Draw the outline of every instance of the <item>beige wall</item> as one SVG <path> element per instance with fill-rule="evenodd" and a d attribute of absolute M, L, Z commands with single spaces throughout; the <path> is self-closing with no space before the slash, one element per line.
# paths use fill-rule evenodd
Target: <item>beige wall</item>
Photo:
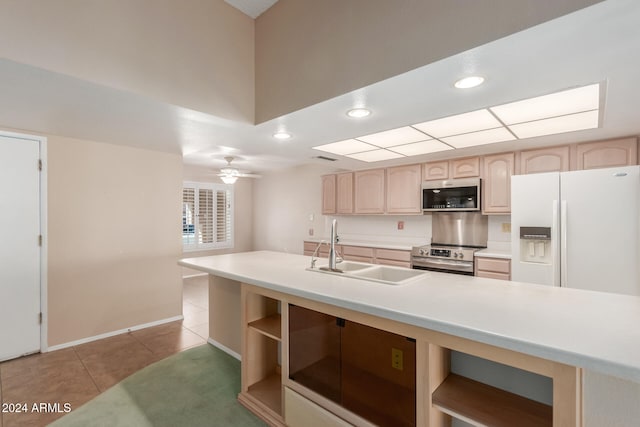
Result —
<path fill-rule="evenodd" d="M 595 3 L 600 0 L 574 0 L 554 1 L 524 0 L 476 0 L 472 1 L 422 0 L 401 1 L 379 0 L 279 0 L 275 5 L 256 19 L 256 121 L 259 123 L 360 88 L 450 56 Z"/>
<path fill-rule="evenodd" d="M 108 86 L 144 95 L 155 99 L 234 120 L 254 123 L 254 21 L 222 0 L 62 0 L 52 1 L 30 0 L 2 0 L 1 4 L 0 25 L 0 57 L 27 64 Z"/>
<path fill-rule="evenodd" d="M 234 185 L 234 248 L 205 251 L 183 252 L 182 257 L 195 257 L 215 255 L 229 253 L 253 251 L 253 191 L 254 179 L 248 178 L 240 178 Z M 214 175 L 216 168 L 208 168 L 191 165 L 185 165 L 183 171 L 183 181 L 222 183 L 221 180 Z M 201 271 L 194 270 L 182 267 L 182 276 L 186 276 L 202 274 Z"/>
<path fill-rule="evenodd" d="M 182 159 L 176 155 L 48 135 L 48 157 L 46 161 L 48 181 L 48 343 L 52 346 L 180 315 L 182 311 L 182 284 L 177 260 L 181 257 L 181 193 Z"/>

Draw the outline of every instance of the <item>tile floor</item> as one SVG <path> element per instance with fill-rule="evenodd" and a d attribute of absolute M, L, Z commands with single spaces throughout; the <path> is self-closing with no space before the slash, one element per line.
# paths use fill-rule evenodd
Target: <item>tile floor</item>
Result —
<path fill-rule="evenodd" d="M 2 405 L 0 416 L 0 427 L 43 426 L 64 415 L 64 404 L 68 402 L 73 410 L 133 373 L 156 361 L 188 348 L 205 343 L 208 336 L 208 280 L 206 275 L 183 280 L 183 308 L 184 320 L 132 332 L 48 353 L 38 354 L 0 363 L 0 401 Z M 34 411 L 33 403 L 59 403 L 59 413 L 54 406 L 45 411 Z M 22 408 L 26 402 L 27 412 L 16 412 L 16 403 Z"/>

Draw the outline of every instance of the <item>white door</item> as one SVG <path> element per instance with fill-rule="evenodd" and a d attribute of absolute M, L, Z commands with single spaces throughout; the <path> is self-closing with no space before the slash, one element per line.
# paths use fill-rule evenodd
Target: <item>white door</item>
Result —
<path fill-rule="evenodd" d="M 3 136 L 0 136 L 0 361 L 39 351 L 40 347 L 40 261 L 41 253 L 38 239 L 40 234 L 40 181 L 38 167 L 38 161 L 40 157 L 40 141 Z"/>
<path fill-rule="evenodd" d="M 562 286 L 634 295 L 640 295 L 640 284 L 638 272 L 640 251 L 639 244 L 640 198 L 640 166 L 631 166 L 561 173 L 561 197 L 566 203 L 566 252 L 562 263 L 565 268 Z"/>

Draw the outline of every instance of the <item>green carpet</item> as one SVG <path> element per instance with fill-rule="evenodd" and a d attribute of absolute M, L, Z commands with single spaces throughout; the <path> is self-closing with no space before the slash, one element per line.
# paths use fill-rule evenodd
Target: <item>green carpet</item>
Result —
<path fill-rule="evenodd" d="M 242 406 L 236 400 L 240 387 L 240 362 L 222 351 L 210 345 L 206 344 L 182 352 L 153 364 L 132 375 L 87 403 L 51 424 L 56 427 L 117 426 L 137 427 L 154 426 L 266 426 L 263 422 Z"/>

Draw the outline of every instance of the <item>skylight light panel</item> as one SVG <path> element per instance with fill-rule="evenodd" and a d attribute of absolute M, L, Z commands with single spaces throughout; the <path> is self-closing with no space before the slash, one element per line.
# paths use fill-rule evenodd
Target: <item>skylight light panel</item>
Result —
<path fill-rule="evenodd" d="M 392 146 L 399 145 L 432 139 L 431 137 L 409 126 L 398 128 L 359 137 L 357 139 L 383 148 Z"/>
<path fill-rule="evenodd" d="M 505 128 L 501 126 L 501 128 L 487 130 L 469 133 L 440 139 L 456 148 L 461 148 L 494 143 L 513 140 L 517 139 Z"/>
<path fill-rule="evenodd" d="M 436 138 L 440 138 L 483 130 L 501 127 L 502 125 L 488 110 L 484 109 L 471 112 L 443 118 L 414 125 L 412 126 Z"/>
<path fill-rule="evenodd" d="M 558 116 L 599 109 L 599 100 L 600 84 L 590 85 L 546 95 L 489 108 L 503 122 L 508 125 L 549 118 Z"/>
<path fill-rule="evenodd" d="M 414 143 L 391 147 L 390 150 L 402 154 L 406 156 L 412 156 L 431 153 L 453 149 L 452 147 L 445 144 L 439 141 L 435 140 L 428 140 Z"/>
<path fill-rule="evenodd" d="M 568 132 L 596 128 L 599 126 L 599 113 L 597 110 L 546 119 L 530 122 L 509 126 L 509 127 L 520 139 Z"/>
<path fill-rule="evenodd" d="M 348 139 L 350 140 L 345 140 L 314 147 L 311 147 L 314 149 L 331 153 L 340 155 L 344 155 L 373 150 L 377 149 L 377 147 L 371 145 L 354 139 Z"/>
<path fill-rule="evenodd" d="M 403 155 L 384 149 L 380 149 L 376 150 L 359 153 L 351 154 L 346 156 L 348 157 L 367 162 L 373 162 L 398 158 L 404 157 Z"/>

